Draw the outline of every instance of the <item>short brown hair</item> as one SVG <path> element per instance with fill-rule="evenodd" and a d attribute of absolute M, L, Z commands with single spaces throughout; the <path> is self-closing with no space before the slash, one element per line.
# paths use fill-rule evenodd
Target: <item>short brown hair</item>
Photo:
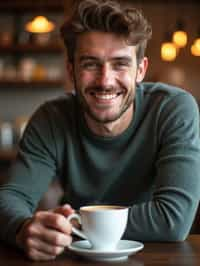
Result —
<path fill-rule="evenodd" d="M 118 2 L 110 0 L 82 0 L 79 4 L 74 11 L 71 17 L 67 20 L 64 23 L 61 27 L 61 35 L 64 41 L 65 46 L 67 50 L 68 60 L 73 64 L 74 56 L 74 52 L 76 48 L 76 40 L 78 35 L 85 32 L 95 31 L 106 32 L 114 33 L 119 35 L 124 36 L 128 44 L 137 46 L 136 55 L 138 64 L 144 56 L 145 50 L 147 45 L 147 41 L 151 38 L 152 32 L 151 27 L 140 11 L 135 8 L 129 7 L 121 6 Z"/>

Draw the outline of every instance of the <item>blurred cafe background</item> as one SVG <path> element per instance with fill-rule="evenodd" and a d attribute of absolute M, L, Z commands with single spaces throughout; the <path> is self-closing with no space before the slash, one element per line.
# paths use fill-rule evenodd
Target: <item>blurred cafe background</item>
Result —
<path fill-rule="evenodd" d="M 6 176 L 7 170 L 10 163 L 15 157 L 17 144 L 22 135 L 28 121 L 31 115 L 41 103 L 47 100 L 63 94 L 71 88 L 65 69 L 65 58 L 63 55 L 63 46 L 59 36 L 59 29 L 64 17 L 67 17 L 72 11 L 73 4 L 77 1 L 71 0 L 7 0 L 5 1 L 0 1 L 0 176 Z M 153 36 L 148 46 L 147 55 L 149 58 L 149 68 L 145 80 L 148 81 L 161 81 L 180 86 L 192 93 L 199 103 L 200 97 L 200 18 L 200 3 L 198 0 L 194 1 L 138 0 L 121 0 L 126 5 L 133 5 L 141 9 L 151 23 L 153 28 Z"/>

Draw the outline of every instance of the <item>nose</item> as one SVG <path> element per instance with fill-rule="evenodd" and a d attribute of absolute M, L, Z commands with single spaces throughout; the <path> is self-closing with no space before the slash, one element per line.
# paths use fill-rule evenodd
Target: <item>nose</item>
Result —
<path fill-rule="evenodd" d="M 102 86 L 103 87 L 112 87 L 114 84 L 115 80 L 115 76 L 114 72 L 111 68 L 109 64 L 104 64 L 102 67 L 100 72 L 99 73 L 97 81 L 98 81 L 98 85 Z"/>

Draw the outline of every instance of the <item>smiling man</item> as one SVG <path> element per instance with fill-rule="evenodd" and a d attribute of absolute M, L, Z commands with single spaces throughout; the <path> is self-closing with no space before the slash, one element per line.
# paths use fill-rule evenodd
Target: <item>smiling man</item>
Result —
<path fill-rule="evenodd" d="M 81 35 L 77 41 L 77 52 L 74 59 L 74 69 L 73 65 L 69 65 L 69 69 L 74 81 L 75 81 L 77 94 L 78 94 L 80 103 L 85 113 L 86 120 L 89 126 L 97 135 L 110 136 L 114 136 L 119 134 L 125 130 L 129 125 L 133 115 L 135 90 L 136 88 L 136 82 L 142 81 L 147 67 L 147 58 L 142 58 L 140 63 L 137 66 L 136 47 L 128 45 L 124 37 L 116 35 L 115 33 L 95 32 L 89 32 Z"/>
<path fill-rule="evenodd" d="M 77 53 L 75 54 L 74 69 L 74 74 L 73 72 L 73 68 L 70 64 L 71 71 L 71 75 L 75 81 L 77 93 L 82 107 L 85 112 L 85 117 L 89 126 L 97 135 L 112 136 L 118 135 L 126 129 L 130 123 L 133 115 L 133 102 L 135 94 L 136 82 L 143 80 L 147 65 L 147 58 L 144 57 L 137 68 L 136 47 L 127 45 L 123 37 L 120 37 L 115 34 L 99 32 L 89 32 L 80 36 L 77 42 Z M 87 46 L 89 42 L 91 46 Z"/>
<path fill-rule="evenodd" d="M 148 83 L 142 82 L 148 66 L 148 60 L 145 56 L 145 49 L 151 34 L 151 28 L 147 21 L 137 9 L 121 6 L 115 1 L 84 0 L 80 2 L 73 14 L 63 25 L 61 30 L 68 56 L 67 68 L 74 87 L 75 93 L 45 103 L 33 115 L 20 143 L 17 158 L 11 170 L 8 182 L 0 187 L 0 235 L 2 240 L 21 248 L 32 260 L 48 260 L 53 259 L 62 252 L 72 242 L 72 228 L 66 217 L 82 205 L 100 204 L 129 205 L 129 219 L 124 238 L 143 241 L 181 241 L 186 238 L 190 230 L 199 203 L 200 187 L 200 159 L 199 116 L 197 104 L 192 96 L 184 90 L 161 83 Z M 64 193 L 61 205 L 55 209 L 47 211 L 35 211 L 38 203 L 54 177 L 60 180 Z"/>

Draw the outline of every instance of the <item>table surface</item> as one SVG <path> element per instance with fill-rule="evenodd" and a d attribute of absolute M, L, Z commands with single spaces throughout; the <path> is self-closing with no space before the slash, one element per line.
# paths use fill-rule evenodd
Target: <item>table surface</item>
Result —
<path fill-rule="evenodd" d="M 90 261 L 74 255 L 67 251 L 58 257 L 54 261 L 42 262 L 33 262 L 26 258 L 23 253 L 15 249 L 1 245 L 0 248 L 0 265 L 5 266 L 79 266 L 79 265 L 83 266 L 87 265 L 88 266 L 92 265 L 101 266 L 106 265 L 111 266 L 115 265 L 132 266 L 145 266 L 143 265 L 156 266 L 196 266 L 200 265 L 200 235 L 190 235 L 187 240 L 183 242 L 169 243 L 144 243 L 144 249 L 133 255 L 128 258 L 128 260 L 119 262 L 98 262 Z"/>

